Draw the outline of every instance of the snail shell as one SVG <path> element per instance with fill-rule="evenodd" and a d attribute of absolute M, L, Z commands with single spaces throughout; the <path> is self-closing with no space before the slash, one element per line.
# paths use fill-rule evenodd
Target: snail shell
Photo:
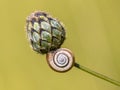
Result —
<path fill-rule="evenodd" d="M 47 61 L 50 67 L 54 70 L 58 72 L 65 72 L 69 70 L 73 67 L 74 63 L 74 57 L 71 51 L 65 48 L 62 48 L 58 49 L 56 51 L 52 51 L 47 54 Z"/>

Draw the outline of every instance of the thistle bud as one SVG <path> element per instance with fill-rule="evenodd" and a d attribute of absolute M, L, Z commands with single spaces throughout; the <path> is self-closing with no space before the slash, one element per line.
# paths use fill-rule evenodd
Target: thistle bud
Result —
<path fill-rule="evenodd" d="M 39 53 L 44 54 L 48 53 L 50 51 L 58 49 L 63 43 L 65 39 L 65 30 L 61 23 L 56 19 L 51 17 L 50 15 L 44 12 L 38 11 L 31 14 L 31 15 L 27 17 L 26 24 L 27 22 L 26 26 L 26 30 L 28 38 L 33 49 L 35 51 Z"/>

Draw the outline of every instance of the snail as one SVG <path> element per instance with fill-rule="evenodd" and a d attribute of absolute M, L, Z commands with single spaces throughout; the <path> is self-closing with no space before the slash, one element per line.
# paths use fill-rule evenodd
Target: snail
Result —
<path fill-rule="evenodd" d="M 54 70 L 58 72 L 65 72 L 71 69 L 74 65 L 74 57 L 72 53 L 69 49 L 63 48 L 61 48 L 55 51 L 52 51 L 50 52 L 46 55 L 47 61 L 50 67 Z"/>

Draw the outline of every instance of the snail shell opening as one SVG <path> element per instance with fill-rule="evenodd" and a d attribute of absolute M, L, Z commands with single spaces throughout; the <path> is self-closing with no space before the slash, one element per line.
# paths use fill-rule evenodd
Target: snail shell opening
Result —
<path fill-rule="evenodd" d="M 74 61 L 74 57 L 71 51 L 65 48 L 61 48 L 59 49 L 55 50 L 57 51 L 52 51 L 47 54 L 47 61 L 50 67 L 54 70 L 58 72 L 65 72 L 69 70 L 73 67 L 75 59 Z"/>

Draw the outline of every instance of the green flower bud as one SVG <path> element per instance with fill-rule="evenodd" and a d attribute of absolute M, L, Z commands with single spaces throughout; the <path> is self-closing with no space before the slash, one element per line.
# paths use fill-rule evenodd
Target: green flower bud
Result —
<path fill-rule="evenodd" d="M 61 24 L 57 19 L 53 18 L 48 14 L 44 12 L 38 11 L 31 14 L 31 15 L 27 17 L 26 24 L 27 22 L 26 27 L 27 35 L 33 49 L 35 51 L 39 53 L 40 53 L 44 54 L 49 52 L 50 51 L 58 49 L 63 43 L 65 39 L 65 30 L 63 26 Z"/>

